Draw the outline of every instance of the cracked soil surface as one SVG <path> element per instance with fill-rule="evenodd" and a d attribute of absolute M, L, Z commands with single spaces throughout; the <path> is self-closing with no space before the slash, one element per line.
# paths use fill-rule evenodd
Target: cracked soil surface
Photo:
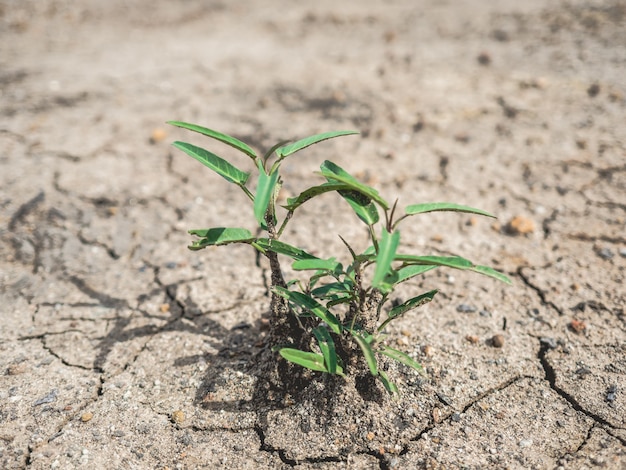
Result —
<path fill-rule="evenodd" d="M 626 1 L 386 1 L 336 2 L 246 1 L 0 0 L 0 468 L 87 468 L 149 469 L 237 468 L 360 469 L 421 468 L 626 468 Z M 165 120 L 185 120 L 230 133 L 262 150 L 279 141 L 336 129 L 357 129 L 363 135 L 330 141 L 311 148 L 285 165 L 286 194 L 293 195 L 306 186 L 323 159 L 331 159 L 402 204 L 445 200 L 479 207 L 500 216 L 497 222 L 454 214 L 428 214 L 404 226 L 403 248 L 419 254 L 457 254 L 508 273 L 512 286 L 463 272 L 435 271 L 397 292 L 400 299 L 438 287 L 437 299 L 390 326 L 391 340 L 425 365 L 426 379 L 400 367 L 391 372 L 401 389 L 400 398 L 324 404 L 265 394 L 255 375 L 252 358 L 265 346 L 263 316 L 268 311 L 267 266 L 256 264 L 251 248 L 236 246 L 189 252 L 187 229 L 227 225 L 254 229 L 252 211 L 242 193 L 169 145 L 174 139 L 195 142 L 243 166 L 249 163 L 226 147 L 164 125 Z M 347 255 L 337 233 L 361 249 L 367 241 L 362 226 L 335 194 L 304 205 L 283 238 L 323 257 Z"/>

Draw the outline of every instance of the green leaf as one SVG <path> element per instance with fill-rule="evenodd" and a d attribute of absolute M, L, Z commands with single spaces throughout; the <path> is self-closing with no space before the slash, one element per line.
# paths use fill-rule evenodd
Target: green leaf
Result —
<path fill-rule="evenodd" d="M 396 231 L 392 235 L 385 229 L 383 229 L 381 238 L 378 245 L 378 253 L 376 259 L 376 267 L 373 280 L 371 285 L 375 288 L 379 287 L 386 275 L 388 274 L 398 246 L 400 238 L 400 233 Z"/>
<path fill-rule="evenodd" d="M 321 351 L 322 351 L 327 369 L 330 374 L 338 374 L 337 367 L 338 367 L 336 351 L 334 342 L 330 334 L 326 328 L 322 326 L 313 329 L 313 333 L 317 340 Z"/>
<path fill-rule="evenodd" d="M 280 142 L 279 142 L 269 149 L 265 154 L 263 158 L 263 161 L 267 161 L 272 155 L 275 151 L 286 144 L 290 142 L 289 140 L 284 140 Z"/>
<path fill-rule="evenodd" d="M 275 239 L 259 238 L 252 244 L 261 252 L 270 251 L 287 256 L 295 260 L 310 259 L 319 259 L 316 257 L 301 249 Z"/>
<path fill-rule="evenodd" d="M 264 228 L 266 227 L 265 216 L 278 179 L 278 172 L 271 173 L 270 175 L 267 175 L 264 169 L 261 161 L 258 162 L 259 171 L 259 175 L 255 198 L 254 199 L 254 214 L 260 226 Z"/>
<path fill-rule="evenodd" d="M 225 134 L 206 128 L 193 124 L 177 121 L 168 121 L 167 124 L 197 132 L 226 144 L 244 153 L 254 159 L 256 159 L 256 154 L 253 149 L 243 142 L 235 138 Z"/>
<path fill-rule="evenodd" d="M 371 226 L 378 222 L 379 216 L 377 209 L 375 205 L 370 198 L 359 192 L 354 190 L 340 190 L 339 193 L 349 204 L 360 219 L 366 224 Z"/>
<path fill-rule="evenodd" d="M 335 334 L 340 334 L 343 327 L 337 318 L 325 307 L 313 298 L 305 294 L 298 292 L 289 290 L 279 286 L 274 286 L 273 291 L 278 295 L 282 297 L 315 315 L 327 324 Z"/>
<path fill-rule="evenodd" d="M 362 336 L 363 332 L 359 331 L 351 331 L 354 338 L 361 349 L 363 353 L 371 373 L 374 377 L 378 375 L 377 363 L 375 355 L 370 343 L 371 341 L 366 340 L 364 336 Z"/>
<path fill-rule="evenodd" d="M 337 294 L 352 293 L 353 289 L 353 284 L 347 280 L 343 282 L 335 282 L 324 285 L 312 290 L 311 294 L 317 297 L 325 297 L 329 295 Z"/>
<path fill-rule="evenodd" d="M 433 290 L 415 297 L 408 300 L 402 304 L 392 308 L 388 315 L 388 317 L 377 329 L 378 332 L 382 332 L 389 323 L 409 310 L 414 309 L 426 303 L 430 302 L 438 291 L 437 290 Z M 391 292 L 389 290 L 385 292 Z"/>
<path fill-rule="evenodd" d="M 337 191 L 345 189 L 349 189 L 349 186 L 343 183 L 329 182 L 316 186 L 307 189 L 294 198 L 287 198 L 287 205 L 282 206 L 286 209 L 292 211 L 312 198 L 324 193 L 332 191 Z"/>
<path fill-rule="evenodd" d="M 509 277 L 497 271 L 492 268 L 486 266 L 476 265 L 471 270 L 478 273 L 488 276 L 492 277 L 508 284 L 512 284 L 512 283 Z"/>
<path fill-rule="evenodd" d="M 383 345 L 379 352 L 395 360 L 416 370 L 421 374 L 425 375 L 424 369 L 421 365 L 406 354 L 402 352 L 392 348 Z"/>
<path fill-rule="evenodd" d="M 395 255 L 395 261 L 401 261 L 407 264 L 418 265 L 443 266 L 463 270 L 475 268 L 472 262 L 464 258 L 460 257 L 425 256 L 405 255 Z"/>
<path fill-rule="evenodd" d="M 230 228 L 216 227 L 218 228 L 204 229 L 197 229 L 189 230 L 189 234 L 201 237 L 203 239 L 193 241 L 189 248 L 192 250 L 198 250 L 210 246 L 224 245 L 232 243 L 251 243 L 254 239 L 254 238 L 249 230 L 241 228 Z"/>
<path fill-rule="evenodd" d="M 250 174 L 240 170 L 225 160 L 210 152 L 204 149 L 191 144 L 177 141 L 172 144 L 175 147 L 181 150 L 200 162 L 217 173 L 228 181 L 239 185 L 240 186 L 244 186 Z"/>
<path fill-rule="evenodd" d="M 328 372 L 328 371 L 324 363 L 324 358 L 321 354 L 303 351 L 292 348 L 283 348 L 279 350 L 279 354 L 285 359 L 293 363 L 315 371 Z"/>
<path fill-rule="evenodd" d="M 395 271 L 394 276 L 393 283 L 394 285 L 405 281 L 411 278 L 429 271 L 436 268 L 438 266 L 428 265 L 411 265 L 407 266 L 404 266 Z"/>
<path fill-rule="evenodd" d="M 437 290 L 432 290 L 418 296 L 412 298 L 408 300 L 402 304 L 392 308 L 388 315 L 389 318 L 395 318 L 403 314 L 408 311 L 416 308 L 422 305 L 431 301 L 437 293 Z"/>
<path fill-rule="evenodd" d="M 424 213 L 439 211 L 450 211 L 476 214 L 494 218 L 497 218 L 490 213 L 485 211 L 467 206 L 452 203 L 440 202 L 429 203 L 410 205 L 405 208 L 406 215 L 409 216 Z"/>
<path fill-rule="evenodd" d="M 392 269 L 382 281 L 378 288 L 383 293 L 390 293 L 398 283 L 404 282 L 420 274 L 422 274 L 438 267 L 433 265 L 410 265 L 408 266 L 404 266 L 396 270 Z"/>
<path fill-rule="evenodd" d="M 387 391 L 392 394 L 397 394 L 398 392 L 398 387 L 392 382 L 390 380 L 387 375 L 384 371 L 380 370 L 379 372 L 379 376 L 378 376 Z"/>
<path fill-rule="evenodd" d="M 346 171 L 331 161 L 325 160 L 321 166 L 321 174 L 330 181 L 342 182 L 348 185 L 352 189 L 365 195 L 376 202 L 385 209 L 389 209 L 389 205 L 378 193 L 375 189 L 360 182 Z"/>
<path fill-rule="evenodd" d="M 329 259 L 307 259 L 295 261 L 292 265 L 293 270 L 321 270 L 334 272 L 337 271 L 341 271 L 343 268 L 342 264 L 336 261 L 334 257 Z"/>
<path fill-rule="evenodd" d="M 322 141 L 341 136 L 348 135 L 359 134 L 359 131 L 332 131 L 330 132 L 322 133 L 304 138 L 293 143 L 276 149 L 276 153 L 280 158 L 284 158 L 294 153 L 307 147 Z"/>

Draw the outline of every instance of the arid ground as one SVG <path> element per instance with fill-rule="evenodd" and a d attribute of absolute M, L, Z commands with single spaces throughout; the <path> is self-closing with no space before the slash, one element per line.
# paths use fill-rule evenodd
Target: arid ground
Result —
<path fill-rule="evenodd" d="M 624 469 L 626 459 L 626 1 L 518 1 L 388 1 L 330 2 L 190 0 L 0 0 L 0 468 L 105 468 L 126 469 L 265 468 L 330 469 L 451 468 Z M 402 229 L 402 250 L 417 254 L 457 254 L 510 275 L 512 287 L 473 273 L 438 269 L 399 289 L 398 300 L 439 288 L 436 299 L 390 326 L 388 340 L 424 364 L 426 378 L 401 366 L 394 373 L 402 394 L 354 404 L 301 402 L 288 394 L 263 396 L 253 359 L 267 345 L 264 319 L 268 310 L 268 265 L 258 264 L 250 246 L 230 246 L 189 252 L 187 229 L 226 226 L 256 228 L 251 207 L 243 192 L 171 146 L 174 140 L 192 141 L 249 170 L 250 161 L 227 146 L 164 124 L 168 119 L 193 122 L 234 135 L 263 151 L 282 139 L 295 139 L 330 130 L 355 129 L 362 135 L 332 140 L 307 149 L 284 164 L 286 197 L 322 179 L 314 173 L 324 159 L 331 159 L 402 206 L 419 202 L 452 201 L 497 213 L 498 220 L 440 212 L 412 218 Z M 361 250 L 368 244 L 364 227 L 338 195 L 327 194 L 301 208 L 283 238 L 321 257 L 349 257 L 339 235 Z"/>

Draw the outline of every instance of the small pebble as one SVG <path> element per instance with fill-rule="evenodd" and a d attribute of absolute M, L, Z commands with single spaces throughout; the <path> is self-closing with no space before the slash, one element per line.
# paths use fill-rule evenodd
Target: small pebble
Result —
<path fill-rule="evenodd" d="M 34 404 L 34 406 L 38 406 L 44 404 L 52 403 L 52 402 L 56 401 L 57 397 L 57 393 L 58 393 L 56 389 L 54 389 L 47 395 L 37 400 Z"/>
<path fill-rule="evenodd" d="M 613 251 L 608 248 L 604 247 L 605 248 L 601 248 L 596 251 L 597 255 L 603 259 L 608 260 L 613 259 L 614 255 Z"/>
<path fill-rule="evenodd" d="M 576 375 L 583 376 L 590 374 L 591 374 L 591 369 L 585 366 L 583 366 L 576 370 L 575 373 Z"/>
<path fill-rule="evenodd" d="M 574 332 L 578 334 L 583 333 L 586 329 L 586 324 L 581 320 L 573 319 L 568 325 L 570 329 Z"/>
<path fill-rule="evenodd" d="M 519 446 L 523 448 L 531 446 L 533 443 L 532 439 L 524 439 L 526 440 L 522 440 L 519 442 Z"/>
<path fill-rule="evenodd" d="M 461 415 L 457 412 L 456 412 L 451 415 L 451 420 L 454 422 L 459 422 L 461 419 Z"/>
<path fill-rule="evenodd" d="M 621 248 L 619 252 L 620 256 L 625 257 L 626 257 L 626 248 Z"/>
<path fill-rule="evenodd" d="M 466 313 L 472 313 L 476 311 L 477 310 L 476 307 L 473 306 L 468 304 L 461 304 L 456 307 L 457 312 Z"/>
<path fill-rule="evenodd" d="M 557 347 L 557 343 L 555 339 L 550 337 L 541 337 L 540 339 L 540 343 L 541 345 L 546 347 L 549 349 L 556 349 Z"/>
<path fill-rule="evenodd" d="M 466 341 L 467 341 L 472 344 L 476 344 L 479 342 L 479 338 L 477 336 L 469 335 L 468 335 L 465 337 Z"/>
<path fill-rule="evenodd" d="M 19 363 L 15 364 L 12 364 L 8 366 L 7 371 L 6 370 L 7 375 L 18 375 L 23 373 L 26 372 L 27 368 L 25 364 L 23 363 Z"/>
<path fill-rule="evenodd" d="M 164 140 L 167 136 L 167 132 L 164 129 L 160 128 L 155 128 L 152 132 L 149 141 L 151 144 L 155 144 L 160 142 Z"/>
<path fill-rule="evenodd" d="M 518 215 L 513 218 L 506 224 L 505 229 L 506 232 L 511 235 L 523 235 L 535 232 L 535 224 L 533 220 L 523 216 Z"/>
<path fill-rule="evenodd" d="M 93 417 L 93 413 L 89 412 L 86 412 L 82 414 L 80 419 L 81 419 L 82 422 L 86 422 L 90 421 Z"/>
<path fill-rule="evenodd" d="M 478 55 L 477 60 L 480 65 L 487 66 L 491 63 L 491 57 L 489 53 L 487 52 L 482 52 Z"/>
<path fill-rule="evenodd" d="M 491 342 L 492 346 L 496 348 L 502 348 L 504 345 L 505 339 L 504 341 L 504 336 L 500 334 L 499 334 L 492 336 Z"/>
<path fill-rule="evenodd" d="M 367 433 L 366 438 L 367 440 L 371 441 L 375 438 L 375 434 L 371 431 Z"/>
<path fill-rule="evenodd" d="M 612 402 L 616 400 L 617 396 L 617 385 L 613 385 L 608 388 L 606 396 L 606 401 L 608 402 Z"/>
<path fill-rule="evenodd" d="M 588 96 L 592 98 L 598 95 L 600 91 L 600 85 L 596 83 L 594 83 L 588 87 L 587 92 Z"/>
<path fill-rule="evenodd" d="M 171 415 L 171 421 L 175 424 L 182 424 L 185 420 L 185 415 L 183 411 L 181 410 L 175 410 Z"/>

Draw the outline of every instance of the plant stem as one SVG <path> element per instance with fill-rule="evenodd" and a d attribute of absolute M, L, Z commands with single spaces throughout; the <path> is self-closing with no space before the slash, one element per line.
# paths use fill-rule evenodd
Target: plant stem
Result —
<path fill-rule="evenodd" d="M 287 224 L 293 215 L 294 211 L 292 210 L 290 210 L 285 217 L 277 234 L 276 239 L 280 238 Z"/>

